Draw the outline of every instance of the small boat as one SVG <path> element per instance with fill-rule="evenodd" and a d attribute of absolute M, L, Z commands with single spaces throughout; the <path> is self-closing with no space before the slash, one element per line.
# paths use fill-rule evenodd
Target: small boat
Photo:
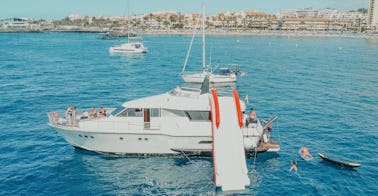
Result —
<path fill-rule="evenodd" d="M 339 158 L 334 156 L 327 155 L 323 153 L 318 152 L 318 156 L 322 158 L 324 160 L 337 164 L 341 166 L 350 167 L 358 167 L 362 165 L 359 163 L 354 162 L 343 158 Z"/>
<path fill-rule="evenodd" d="M 302 153 L 303 147 L 305 146 L 302 146 L 299 150 L 299 154 L 301 158 L 307 161 L 313 160 L 313 157 L 310 153 L 309 156 L 304 156 Z"/>
<path fill-rule="evenodd" d="M 105 33 L 102 33 L 102 37 L 101 35 L 100 39 L 104 39 L 107 40 L 112 39 L 127 38 L 136 37 L 136 34 L 134 33 L 129 32 L 129 30 L 127 28 L 123 27 L 113 27 L 112 29 Z"/>
<path fill-rule="evenodd" d="M 129 23 L 127 29 L 127 34 L 126 34 L 128 39 L 127 43 L 124 43 L 120 45 L 114 45 L 109 48 L 109 53 L 112 54 L 121 54 L 140 53 L 146 53 L 148 50 L 148 48 L 144 46 L 143 42 L 141 37 L 137 37 L 135 36 L 131 37 L 130 28 L 131 28 Z M 128 24 L 130 20 L 130 19 L 129 15 L 128 18 Z"/>

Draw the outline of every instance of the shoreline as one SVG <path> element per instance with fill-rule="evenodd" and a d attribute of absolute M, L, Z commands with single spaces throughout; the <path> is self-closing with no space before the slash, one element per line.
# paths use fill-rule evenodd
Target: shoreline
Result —
<path fill-rule="evenodd" d="M 340 38 L 344 38 L 365 39 L 378 39 L 378 33 L 374 33 L 344 32 L 335 32 L 337 31 L 331 32 L 297 31 L 206 31 L 206 35 L 219 36 L 264 36 L 287 37 L 319 37 Z M 192 35 L 193 31 L 150 31 L 148 32 L 137 32 L 138 35 Z"/>
<path fill-rule="evenodd" d="M 343 38 L 366 39 L 378 39 L 378 32 L 370 32 L 366 33 L 347 31 L 295 31 L 273 30 L 217 30 L 207 30 L 205 35 L 218 36 L 264 36 L 287 37 L 316 37 Z M 55 30 L 5 30 L 1 29 L 0 33 L 55 33 L 105 33 L 109 31 L 91 30 L 87 29 L 63 30 L 59 29 Z M 137 35 L 159 35 L 163 36 L 176 35 L 192 35 L 194 31 L 190 30 L 142 30 L 138 29 L 134 31 Z"/>

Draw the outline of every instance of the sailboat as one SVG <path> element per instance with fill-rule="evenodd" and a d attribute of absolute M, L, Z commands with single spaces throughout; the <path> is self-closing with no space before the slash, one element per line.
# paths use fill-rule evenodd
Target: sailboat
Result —
<path fill-rule="evenodd" d="M 109 48 L 109 52 L 112 54 L 119 54 L 138 53 L 146 53 L 148 50 L 148 48 L 144 46 L 143 42 L 141 37 L 132 37 L 130 34 L 130 18 L 128 13 L 128 25 L 127 32 L 128 42 L 120 45 L 114 45 Z"/>
<path fill-rule="evenodd" d="M 238 64 L 233 64 L 226 66 L 218 68 L 218 66 L 212 67 L 212 65 L 206 65 L 206 53 L 205 30 L 205 19 L 204 8 L 202 8 L 202 68 L 201 72 L 190 73 L 185 71 L 190 53 L 194 38 L 195 34 L 195 30 L 193 31 L 193 35 L 184 64 L 181 74 L 183 81 L 189 83 L 202 83 L 207 75 L 209 77 L 210 83 L 232 83 L 237 81 L 238 75 L 243 75 L 239 68 Z"/>

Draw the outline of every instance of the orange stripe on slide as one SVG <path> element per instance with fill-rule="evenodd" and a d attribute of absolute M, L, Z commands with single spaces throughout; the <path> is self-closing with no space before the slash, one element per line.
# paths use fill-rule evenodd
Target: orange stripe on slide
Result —
<path fill-rule="evenodd" d="M 211 91 L 214 101 L 216 120 L 215 118 L 216 122 L 216 127 L 219 128 L 220 120 L 219 102 L 218 100 L 217 91 L 214 89 L 211 90 Z"/>
<path fill-rule="evenodd" d="M 241 109 L 240 102 L 237 90 L 235 88 L 233 91 L 233 94 L 235 102 L 237 112 L 238 118 L 239 127 L 242 128 L 243 126 L 242 114 Z"/>

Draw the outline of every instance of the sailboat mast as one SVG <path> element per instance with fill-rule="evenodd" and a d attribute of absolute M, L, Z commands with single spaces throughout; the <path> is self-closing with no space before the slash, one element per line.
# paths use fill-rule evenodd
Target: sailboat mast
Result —
<path fill-rule="evenodd" d="M 127 32 L 128 44 L 130 41 L 129 42 L 130 38 L 129 40 L 130 34 L 130 18 L 129 14 L 130 8 L 130 1 L 128 1 L 128 15 L 127 19 L 128 17 L 127 22 Z"/>
<path fill-rule="evenodd" d="M 191 40 L 187 54 L 185 60 L 183 68 L 181 73 L 183 74 L 185 72 L 186 66 L 188 62 L 189 57 L 193 43 L 195 36 L 197 28 L 197 27 L 200 23 L 200 18 L 198 17 L 195 24 L 197 25 L 193 28 L 193 32 Z M 201 9 L 200 12 L 202 11 Z"/>
<path fill-rule="evenodd" d="M 206 63 L 205 52 L 206 48 L 205 43 L 205 15 L 204 6 L 202 6 L 202 45 L 203 45 L 202 49 L 203 63 L 202 61 L 203 67 L 202 65 L 203 69 L 205 69 Z"/>

